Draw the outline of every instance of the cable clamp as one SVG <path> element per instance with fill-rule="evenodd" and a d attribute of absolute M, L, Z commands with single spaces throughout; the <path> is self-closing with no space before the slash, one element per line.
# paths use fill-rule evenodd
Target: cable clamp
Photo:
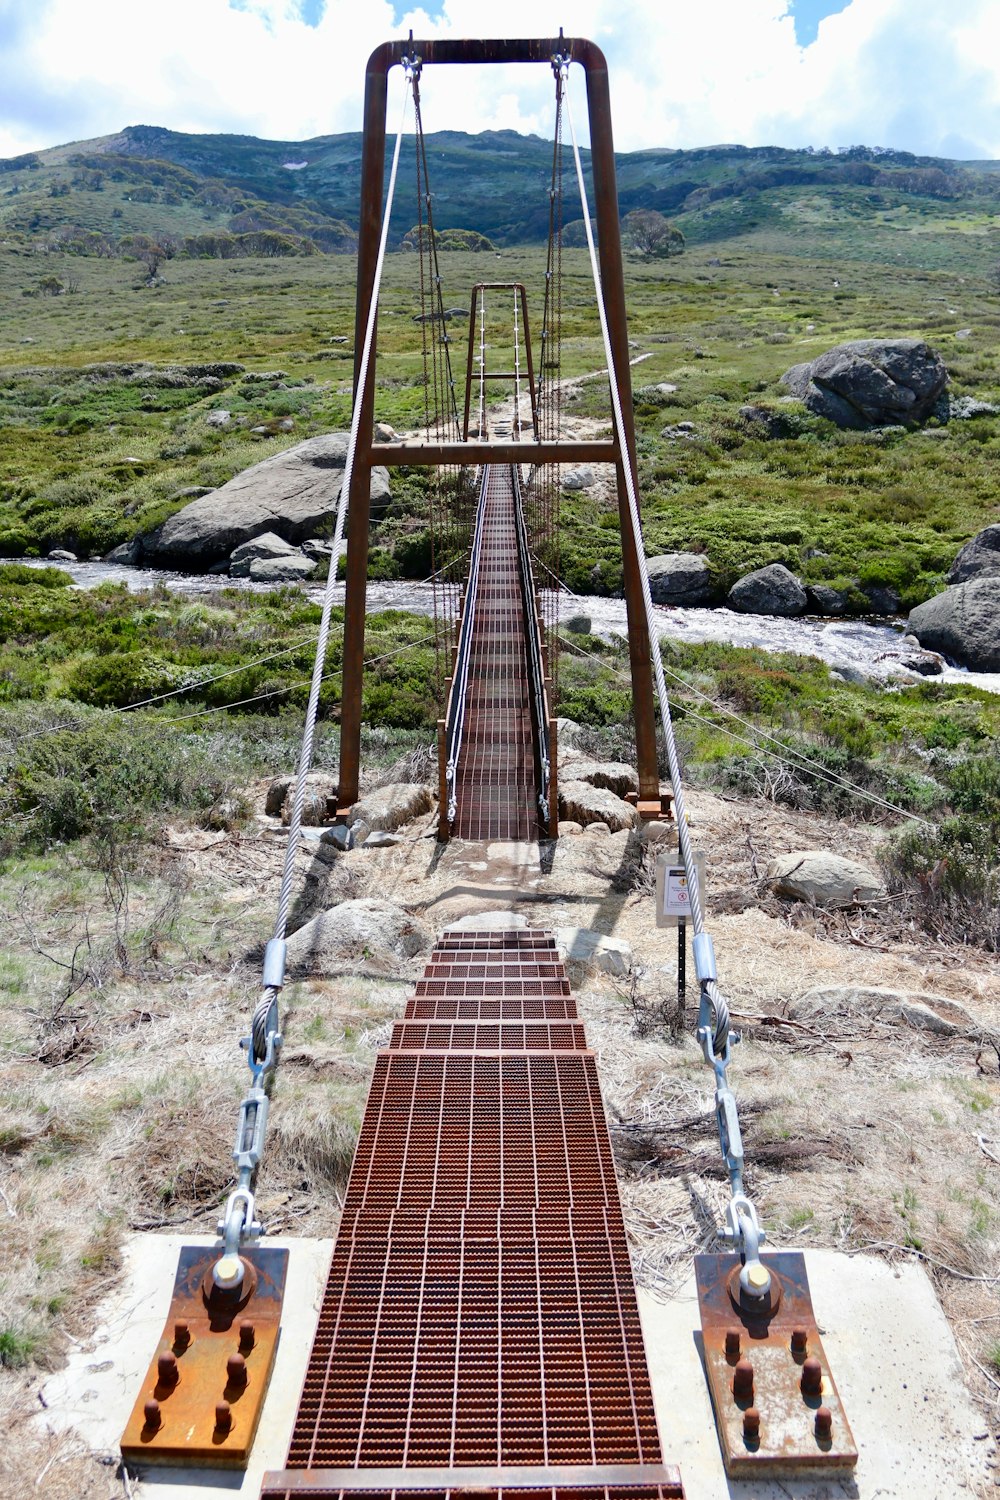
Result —
<path fill-rule="evenodd" d="M 280 990 L 284 987 L 287 949 L 287 944 L 283 939 L 273 938 L 266 943 L 263 965 L 262 988 Z"/>
<path fill-rule="evenodd" d="M 703 932 L 695 935 L 692 942 L 692 949 L 697 979 L 701 985 L 712 982 L 717 982 L 717 970 L 713 944 L 710 934 Z"/>

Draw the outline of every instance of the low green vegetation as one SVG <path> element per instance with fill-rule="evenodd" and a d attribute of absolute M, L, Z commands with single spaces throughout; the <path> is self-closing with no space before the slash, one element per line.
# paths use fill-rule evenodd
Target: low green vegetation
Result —
<path fill-rule="evenodd" d="M 869 609 L 865 589 L 891 587 L 906 609 L 938 590 L 960 544 L 997 516 L 995 477 L 1000 459 L 1000 419 L 988 415 L 912 431 L 842 432 L 783 399 L 780 374 L 836 343 L 878 332 L 926 337 L 949 365 L 952 393 L 1000 403 L 999 304 L 985 277 L 927 270 L 887 281 L 886 268 L 861 262 L 839 272 L 786 255 L 763 257 L 740 241 L 721 260 L 698 249 L 668 260 L 628 260 L 627 274 L 642 501 L 648 553 L 698 549 L 709 562 L 721 597 L 738 576 L 771 562 L 783 562 L 807 582 L 845 589 L 857 612 Z M 136 290 L 119 262 L 81 258 L 77 296 L 22 299 L 36 270 L 31 261 L 0 248 L 0 318 L 33 346 L 0 348 L 0 556 L 43 555 L 55 546 L 94 556 L 151 529 L 195 495 L 302 438 L 349 424 L 353 361 L 353 260 L 349 257 L 228 262 L 172 261 L 162 285 Z M 389 256 L 380 323 L 378 417 L 403 430 L 424 422 L 423 336 L 413 254 Z M 617 593 L 622 579 L 617 509 L 607 487 L 563 494 L 559 571 L 576 592 Z M 393 505 L 373 537 L 375 577 L 423 577 L 430 572 L 426 488 L 420 475 L 393 473 Z M 569 379 L 600 368 L 603 361 L 585 251 L 565 252 L 563 372 Z M 528 285 L 536 333 L 545 257 L 540 249 L 504 249 L 495 274 Z M 479 254 L 441 251 L 446 303 L 460 308 L 483 273 Z M 567 415 L 608 422 L 604 382 L 588 381 L 567 391 Z M 448 323 L 457 380 L 464 366 L 466 327 L 460 317 Z M 222 428 L 205 420 L 222 408 L 231 416 Z M 750 405 L 765 413 L 766 426 L 742 410 Z"/>
<path fill-rule="evenodd" d="M 688 776 L 700 784 L 843 819 L 885 823 L 892 827 L 883 848 L 883 867 L 890 889 L 910 895 L 918 921 L 934 935 L 1000 950 L 1000 697 L 975 688 L 927 682 L 888 689 L 842 681 L 823 663 L 806 655 L 770 654 L 715 644 L 693 646 L 664 642 L 664 662 L 678 739 Z M 627 647 L 566 630 L 560 666 L 560 710 L 595 727 L 594 750 L 629 760 L 634 753 L 629 730 Z"/>
<path fill-rule="evenodd" d="M 944 164 L 864 150 L 832 156 L 724 148 L 703 152 L 638 154 L 619 163 L 645 548 L 702 552 L 722 596 L 738 576 L 778 561 L 809 583 L 835 586 L 860 614 L 872 588 L 893 589 L 904 610 L 939 590 L 959 545 L 997 516 L 1000 419 L 990 415 L 914 429 L 845 434 L 785 399 L 781 373 L 843 341 L 876 335 L 925 337 L 948 364 L 952 394 L 1000 404 L 997 178 Z M 178 136 L 146 127 L 132 133 L 131 154 L 75 161 L 72 150 L 3 166 L 0 191 L 0 556 L 38 558 L 57 546 L 95 556 L 156 526 L 192 498 L 300 439 L 349 424 L 354 360 L 354 257 L 349 251 L 357 183 L 356 138 L 311 142 L 308 161 L 289 144 Z M 213 595 L 211 602 L 106 587 L 82 594 L 57 571 L 8 566 L 0 575 L 0 700 L 5 850 L 8 856 L 185 808 L 200 818 L 245 778 L 291 764 L 319 611 L 298 592 Z M 812 660 L 679 645 L 667 653 L 688 769 L 711 784 L 845 816 L 883 816 L 842 785 L 846 780 L 936 825 L 899 835 L 886 857 L 892 878 L 927 896 L 923 918 L 997 946 L 987 913 L 996 906 L 1000 808 L 989 768 L 1000 736 L 995 698 L 933 683 L 884 691 L 839 682 Z M 460 218 L 435 213 L 449 348 L 461 406 L 471 288 L 489 278 L 526 284 L 535 341 L 541 328 L 548 200 L 528 211 L 552 148 L 517 138 L 517 153 L 497 157 L 498 137 L 441 136 L 441 172 L 462 182 Z M 391 613 L 370 617 L 365 711 L 372 736 L 430 739 L 442 673 L 425 619 Z M 422 321 L 416 255 L 402 248 L 388 255 L 380 309 L 377 418 L 405 431 L 429 416 L 424 357 L 439 327 Z M 561 355 L 567 417 L 608 432 L 609 406 L 604 380 L 579 380 L 605 364 L 586 250 L 565 249 Z M 617 593 L 622 580 L 617 508 L 607 474 L 592 488 L 563 492 L 557 572 L 578 593 Z M 560 672 L 560 710 L 627 752 L 629 689 L 623 646 L 569 634 Z M 424 578 L 433 571 L 427 475 L 394 470 L 391 504 L 372 529 L 371 576 Z M 339 645 L 335 627 L 324 694 L 324 751 L 335 764 Z M 393 243 L 400 244 L 417 217 L 411 184 L 402 183 Z M 510 369 L 500 332 L 491 333 L 491 363 Z"/>

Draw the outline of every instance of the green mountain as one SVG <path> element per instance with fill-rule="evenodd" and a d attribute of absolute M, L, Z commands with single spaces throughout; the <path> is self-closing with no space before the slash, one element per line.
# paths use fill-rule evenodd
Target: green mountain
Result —
<path fill-rule="evenodd" d="M 229 135 L 193 135 L 141 124 L 114 135 L 0 162 L 0 233 L 30 242 L 49 240 L 84 253 L 102 253 L 130 236 L 169 237 L 193 254 L 229 253 L 217 236 L 255 236 L 240 253 L 336 252 L 353 249 L 360 187 L 361 135 L 355 132 L 292 143 Z M 833 152 L 729 145 L 688 151 L 657 149 L 618 155 L 620 209 L 654 208 L 676 221 L 689 243 L 720 244 L 755 236 L 768 248 L 780 240 L 784 253 L 945 266 L 958 254 L 980 270 L 996 255 L 1000 225 L 1000 173 L 997 162 L 964 163 L 866 147 Z M 510 131 L 444 132 L 426 137 L 436 225 L 477 230 L 499 244 L 536 243 L 547 234 L 552 142 Z M 417 219 L 413 138 L 404 144 L 404 165 L 392 226 L 396 244 Z M 581 217 L 568 169 L 565 182 L 567 222 Z"/>

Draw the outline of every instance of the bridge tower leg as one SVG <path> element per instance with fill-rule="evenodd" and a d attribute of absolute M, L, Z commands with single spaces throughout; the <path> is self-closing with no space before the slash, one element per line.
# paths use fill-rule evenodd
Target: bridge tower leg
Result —
<path fill-rule="evenodd" d="M 369 313 L 381 226 L 388 71 L 411 53 L 426 63 L 548 63 L 559 53 L 584 66 L 586 80 L 601 276 L 613 352 L 613 372 L 621 397 L 625 428 L 623 444 L 616 439 L 615 454 L 637 753 L 640 812 L 656 817 L 660 804 L 650 646 L 641 587 L 638 550 L 624 483 L 625 463 L 637 474 L 622 256 L 607 65 L 601 50 L 588 40 L 560 38 L 549 40 L 440 40 L 386 43 L 374 51 L 367 64 L 356 306 L 355 398 L 363 404 L 349 514 L 344 640 L 341 739 L 338 806 L 346 811 L 358 798 L 375 377 L 375 359 L 370 362 L 365 389 L 359 392 L 361 341 Z M 396 463 L 414 462 L 415 454 L 401 444 Z M 462 459 L 440 457 L 438 461 L 454 462 Z"/>

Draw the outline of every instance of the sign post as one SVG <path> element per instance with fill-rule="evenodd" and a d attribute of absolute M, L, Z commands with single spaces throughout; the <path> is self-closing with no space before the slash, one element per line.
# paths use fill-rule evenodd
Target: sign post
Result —
<path fill-rule="evenodd" d="M 677 863 L 677 853 L 665 852 L 658 855 L 656 869 L 656 926 L 661 927 L 677 926 L 678 932 L 677 1003 L 678 1021 L 683 1023 L 686 1000 L 686 928 L 691 909 L 687 874 L 684 865 Z M 695 854 L 696 872 L 699 889 L 703 895 L 705 887 L 704 856 L 701 852 Z"/>

